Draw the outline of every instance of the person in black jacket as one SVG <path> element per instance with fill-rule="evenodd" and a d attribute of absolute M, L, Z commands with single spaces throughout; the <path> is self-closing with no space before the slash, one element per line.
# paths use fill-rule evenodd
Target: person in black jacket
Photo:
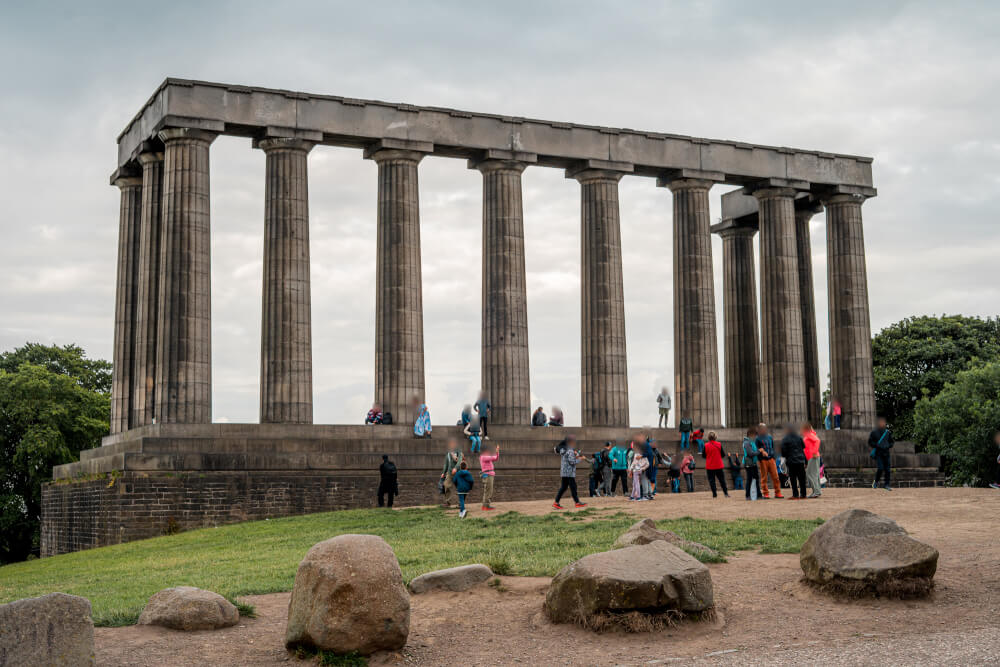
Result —
<path fill-rule="evenodd" d="M 794 424 L 788 424 L 781 445 L 781 451 L 786 463 L 793 493 L 792 499 L 806 499 L 806 479 L 805 470 L 807 461 L 805 455 L 805 444 L 803 439 L 798 433 Z"/>
<path fill-rule="evenodd" d="M 888 491 L 892 491 L 890 483 L 891 465 L 890 451 L 894 444 L 894 440 L 891 432 L 887 427 L 886 418 L 879 416 L 878 425 L 870 434 L 868 443 L 877 467 L 872 487 L 873 489 L 878 488 L 880 480 L 884 474 L 884 483 L 883 488 Z"/>
<path fill-rule="evenodd" d="M 389 459 L 388 455 L 382 455 L 382 462 L 379 467 L 380 481 L 378 489 L 378 507 L 383 507 L 387 494 L 387 506 L 392 509 L 394 496 L 398 495 L 398 491 L 397 468 Z"/>

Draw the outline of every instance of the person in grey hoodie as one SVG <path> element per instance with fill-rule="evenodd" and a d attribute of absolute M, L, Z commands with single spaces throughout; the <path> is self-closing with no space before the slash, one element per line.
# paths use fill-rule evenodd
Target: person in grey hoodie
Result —
<path fill-rule="evenodd" d="M 442 469 L 441 478 L 444 482 L 444 489 L 445 495 L 442 505 L 445 507 L 449 507 L 453 501 L 457 503 L 457 496 L 455 491 L 454 478 L 460 468 L 463 458 L 463 454 L 455 439 L 451 438 L 448 442 L 449 448 L 444 460 L 444 464 Z"/>
<path fill-rule="evenodd" d="M 576 467 L 579 461 L 589 461 L 576 447 L 576 439 L 574 435 L 569 435 L 557 446 L 556 451 L 560 453 L 561 459 L 560 475 L 561 479 L 561 484 L 553 505 L 553 509 L 564 509 L 559 503 L 564 492 L 569 489 L 577 508 L 584 507 L 587 503 L 582 503 L 579 499 L 576 482 Z"/>

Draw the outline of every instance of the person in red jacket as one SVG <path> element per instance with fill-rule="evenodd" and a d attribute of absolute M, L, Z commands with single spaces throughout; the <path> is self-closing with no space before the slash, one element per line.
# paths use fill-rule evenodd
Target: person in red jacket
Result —
<path fill-rule="evenodd" d="M 806 473 L 807 481 L 812 490 L 808 498 L 817 498 L 822 495 L 822 491 L 820 481 L 820 448 L 821 442 L 815 430 L 810 423 L 804 422 L 801 428 L 801 435 L 805 444 L 805 456 L 807 460 Z"/>
<path fill-rule="evenodd" d="M 708 436 L 708 440 L 704 445 L 704 456 L 706 460 L 706 470 L 709 484 L 712 491 L 713 498 L 717 497 L 717 482 L 721 487 L 725 497 L 729 498 L 724 472 L 725 467 L 724 460 L 726 454 L 721 443 L 717 441 L 715 432 L 709 432 Z"/>

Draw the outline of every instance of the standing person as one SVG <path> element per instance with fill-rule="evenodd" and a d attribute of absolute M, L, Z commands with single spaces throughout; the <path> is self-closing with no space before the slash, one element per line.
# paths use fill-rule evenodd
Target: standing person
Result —
<path fill-rule="evenodd" d="M 443 507 L 449 507 L 451 503 L 455 486 L 454 483 L 454 477 L 457 473 L 463 461 L 464 457 L 462 452 L 458 445 L 456 440 L 452 438 L 448 442 L 448 450 L 446 454 L 441 476 L 444 483 L 444 487 L 445 496 L 443 503 Z"/>
<path fill-rule="evenodd" d="M 532 419 L 531 425 L 534 427 L 542 427 L 546 426 L 547 422 L 547 417 L 543 411 L 542 406 L 539 406 L 533 414 Z"/>
<path fill-rule="evenodd" d="M 491 504 L 494 492 L 495 470 L 495 463 L 499 458 L 501 446 L 497 445 L 491 454 L 488 447 L 479 457 L 480 463 L 481 475 L 483 486 L 483 494 L 482 511 L 490 511 L 494 509 Z"/>
<path fill-rule="evenodd" d="M 556 406 L 552 406 L 552 412 L 549 419 L 548 426 L 553 427 L 562 427 L 564 423 L 563 420 L 563 414 L 560 408 Z"/>
<path fill-rule="evenodd" d="M 480 421 L 478 415 L 473 415 L 469 422 L 465 426 L 463 433 L 468 437 L 470 445 L 470 453 L 477 453 L 481 450 L 482 440 L 480 428 Z"/>
<path fill-rule="evenodd" d="M 479 417 L 481 432 L 483 439 L 489 440 L 488 431 L 488 422 L 491 415 L 491 404 L 484 390 L 480 390 L 474 409 Z"/>
<path fill-rule="evenodd" d="M 828 398 L 825 406 L 824 413 L 825 411 L 824 420 L 824 430 L 832 430 L 832 401 Z"/>
<path fill-rule="evenodd" d="M 643 481 L 645 478 L 645 470 L 650 466 L 647 458 L 636 451 L 629 465 L 629 470 L 632 477 L 632 491 L 629 500 L 636 501 L 646 500 L 643 492 L 645 491 Z M 634 450 L 634 442 L 633 444 L 633 452 Z"/>
<path fill-rule="evenodd" d="M 758 427 L 755 442 L 758 452 L 758 458 L 760 493 L 762 498 L 768 499 L 768 482 L 769 478 L 777 498 L 783 498 L 775 458 L 773 438 L 768 432 L 766 424 L 761 423 Z"/>
<path fill-rule="evenodd" d="M 655 441 L 648 435 L 642 435 L 644 442 L 643 449 L 643 453 L 647 460 L 649 465 L 646 471 L 646 476 L 648 480 L 648 491 L 647 495 L 648 499 L 652 499 L 656 493 L 656 484 L 658 467 L 658 463 L 656 455 Z"/>
<path fill-rule="evenodd" d="M 806 469 L 806 475 L 807 481 L 812 490 L 809 498 L 817 498 L 821 496 L 822 492 L 820 478 L 820 448 L 821 442 L 816 432 L 810 423 L 806 422 L 802 424 L 801 434 L 805 445 Z"/>
<path fill-rule="evenodd" d="M 602 483 L 601 472 L 600 449 L 591 456 L 591 470 L 589 474 L 589 498 L 598 497 L 601 493 L 600 488 Z"/>
<path fill-rule="evenodd" d="M 465 518 L 467 511 L 465 507 L 466 496 L 472 490 L 474 483 L 474 479 L 468 469 L 467 463 L 463 461 L 460 465 L 460 468 L 455 475 L 454 482 L 458 496 L 459 508 L 459 518 Z"/>
<path fill-rule="evenodd" d="M 680 493 L 680 476 L 681 478 L 680 464 L 676 457 L 671 459 L 669 466 L 668 475 L 670 481 L 672 493 Z"/>
<path fill-rule="evenodd" d="M 806 469 L 807 459 L 805 453 L 805 443 L 803 438 L 797 431 L 794 424 L 788 423 L 782 442 L 782 454 L 785 460 L 791 484 L 793 494 L 792 499 L 806 499 Z"/>
<path fill-rule="evenodd" d="M 833 420 L 835 430 L 841 430 L 842 407 L 838 399 L 834 398 L 832 402 Z"/>
<path fill-rule="evenodd" d="M 384 506 L 385 497 L 387 494 L 387 506 L 392 509 L 394 496 L 398 495 L 398 491 L 397 468 L 389 459 L 388 455 L 382 455 L 382 462 L 379 467 L 380 480 L 377 493 L 377 503 L 380 508 Z"/>
<path fill-rule="evenodd" d="M 561 463 L 560 468 L 561 484 L 552 507 L 558 510 L 563 508 L 560 504 L 561 497 L 565 491 L 569 489 L 577 508 L 584 507 L 586 503 L 581 502 L 578 495 L 576 481 L 576 467 L 580 460 L 585 461 L 589 460 L 576 449 L 576 438 L 571 433 L 557 447 L 557 451 L 561 451 Z"/>
<path fill-rule="evenodd" d="M 613 478 L 611 453 L 612 449 L 612 441 L 607 441 L 604 445 L 604 450 L 600 452 L 601 472 L 601 486 L 600 491 L 602 496 L 609 497 L 612 495 L 612 476 Z"/>
<path fill-rule="evenodd" d="M 368 412 L 365 419 L 365 424 L 383 424 L 383 415 L 380 404 L 376 402 Z"/>
<path fill-rule="evenodd" d="M 709 484 L 712 492 L 713 498 L 717 498 L 717 483 L 721 488 L 725 497 L 729 499 L 728 489 L 725 481 L 724 468 L 725 470 L 724 459 L 726 455 L 721 443 L 716 438 L 716 432 L 709 432 L 707 441 L 704 446 L 704 454 L 706 461 L 706 471 Z"/>
<path fill-rule="evenodd" d="M 739 490 L 743 488 L 742 468 L 739 456 L 739 454 L 729 453 L 727 459 L 734 490 Z"/>
<path fill-rule="evenodd" d="M 628 453 L 626 449 L 615 444 L 611 450 L 611 466 L 613 478 L 611 488 L 611 494 L 613 497 L 617 485 L 619 481 L 621 482 L 622 494 L 623 497 L 628 495 L 627 480 L 628 462 Z"/>
<path fill-rule="evenodd" d="M 742 464 L 746 473 L 745 492 L 745 496 L 748 501 L 754 499 L 754 489 L 756 484 L 756 494 L 760 495 L 760 483 L 758 471 L 758 451 L 754 440 L 756 436 L 756 429 L 751 427 L 747 430 L 742 442 Z"/>
<path fill-rule="evenodd" d="M 883 488 L 888 491 L 892 490 L 890 483 L 891 467 L 890 451 L 895 443 L 891 431 L 887 428 L 886 417 L 879 416 L 877 427 L 870 434 L 868 443 L 871 448 L 871 456 L 875 459 L 876 467 L 876 472 L 872 487 L 873 489 L 878 488 L 879 481 L 884 474 L 884 481 Z"/>
<path fill-rule="evenodd" d="M 671 396 L 666 386 L 663 386 L 656 400 L 658 405 L 658 428 L 669 427 L 669 412 L 672 406 Z"/>
<path fill-rule="evenodd" d="M 691 419 L 687 417 L 681 417 L 678 428 L 680 435 L 680 450 L 683 451 L 689 448 L 690 435 L 693 428 L 693 423 Z"/>
<path fill-rule="evenodd" d="M 694 492 L 693 474 L 696 464 L 693 456 L 688 451 L 684 456 L 682 460 L 680 469 L 685 481 L 687 492 Z"/>
<path fill-rule="evenodd" d="M 420 402 L 419 397 L 414 396 L 413 401 L 415 418 L 414 429 L 414 433 L 415 437 L 424 438 L 430 438 L 432 430 L 431 420 L 428 407 L 425 403 Z"/>

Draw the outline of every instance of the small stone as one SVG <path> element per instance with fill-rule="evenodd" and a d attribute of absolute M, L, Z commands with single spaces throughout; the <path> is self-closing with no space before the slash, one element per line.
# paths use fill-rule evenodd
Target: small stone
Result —
<path fill-rule="evenodd" d="M 445 590 L 455 592 L 465 591 L 495 576 L 488 566 L 481 564 L 473 564 L 434 571 L 420 575 L 412 580 L 409 587 L 411 593 L 420 594 L 435 590 Z"/>
<path fill-rule="evenodd" d="M 163 589 L 152 596 L 140 616 L 138 625 L 155 625 L 183 631 L 210 630 L 233 626 L 239 622 L 239 614 L 237 608 L 222 596 L 214 592 L 187 586 Z"/>

